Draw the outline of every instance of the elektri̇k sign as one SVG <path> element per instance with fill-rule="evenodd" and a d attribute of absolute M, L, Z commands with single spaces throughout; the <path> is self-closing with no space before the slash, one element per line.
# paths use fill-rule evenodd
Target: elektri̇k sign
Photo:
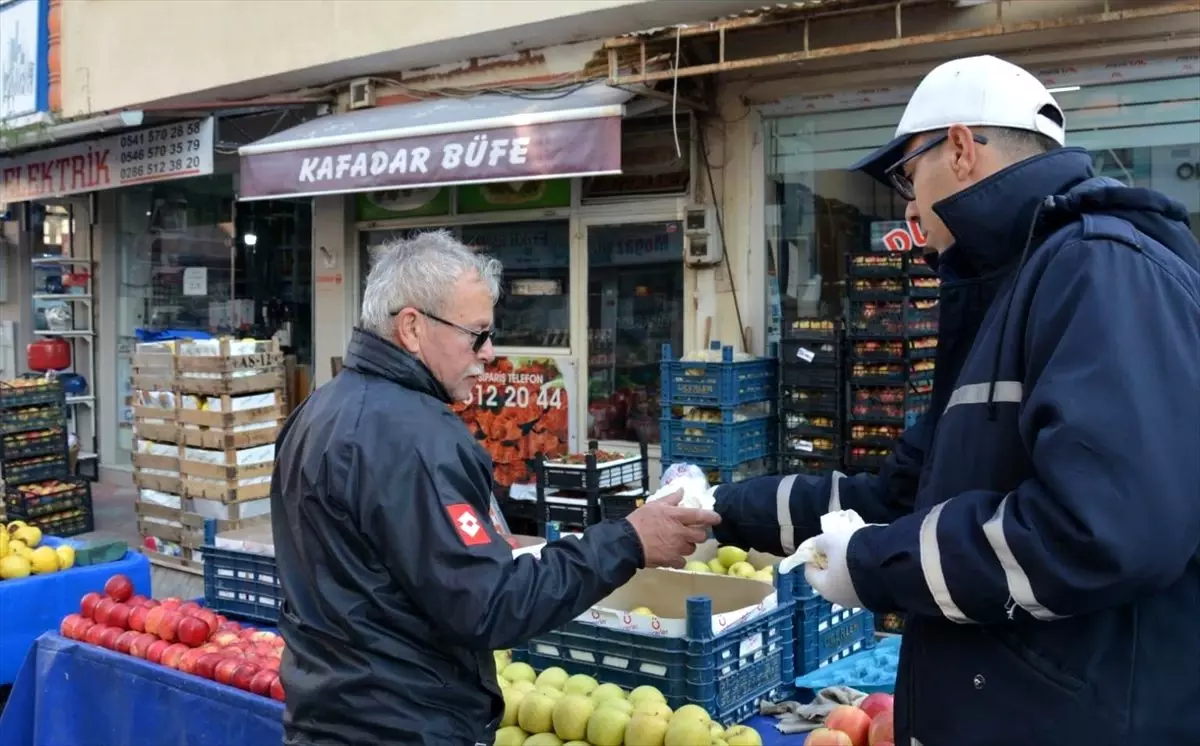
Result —
<path fill-rule="evenodd" d="M 48 110 L 49 88 L 48 49 L 48 30 L 47 25 L 49 0 L 0 0 L 0 128 L 8 129 L 25 126 L 40 121 Z"/>

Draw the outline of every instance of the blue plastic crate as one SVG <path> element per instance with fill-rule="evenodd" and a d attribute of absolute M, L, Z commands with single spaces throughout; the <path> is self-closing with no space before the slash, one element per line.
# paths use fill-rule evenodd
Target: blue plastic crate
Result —
<path fill-rule="evenodd" d="M 722 348 L 719 342 L 712 342 L 709 349 L 722 351 L 722 362 L 688 362 L 674 359 L 670 344 L 663 345 L 661 363 L 661 400 L 664 407 L 683 405 L 718 407 L 729 407 L 775 399 L 777 395 L 777 364 L 772 358 L 760 358 L 734 363 L 733 347 L 727 346 Z"/>
<path fill-rule="evenodd" d="M 794 603 L 791 598 L 792 581 L 777 582 L 779 606 L 768 614 L 739 623 L 714 636 L 711 628 L 712 606 L 710 597 L 689 597 L 687 604 L 688 634 L 683 638 L 662 638 L 576 622 L 530 640 L 527 647 L 513 649 L 514 660 L 525 661 L 539 671 L 558 665 L 573 674 L 584 674 L 630 689 L 644 685 L 656 686 L 673 709 L 692 702 L 702 707 L 723 726 L 741 722 L 758 713 L 759 700 L 776 701 L 791 695 L 794 676 Z"/>
<path fill-rule="evenodd" d="M 275 557 L 215 547 L 215 520 L 205 520 L 205 545 L 202 549 L 204 575 L 205 605 L 215 611 L 273 625 L 277 623 L 282 594 L 278 579 Z"/>
<path fill-rule="evenodd" d="M 775 420 L 767 415 L 742 422 L 727 424 L 672 418 L 662 418 L 660 426 L 662 441 L 662 458 L 664 463 L 682 462 L 711 467 L 725 467 L 767 457 L 773 452 Z"/>
<path fill-rule="evenodd" d="M 737 482 L 774 473 L 775 464 L 772 458 L 754 460 L 740 464 L 721 467 L 702 467 L 710 484 L 715 485 Z"/>
<path fill-rule="evenodd" d="M 796 653 L 795 657 L 797 677 L 873 647 L 875 643 L 874 615 L 863 609 L 849 609 L 831 604 L 823 599 L 805 582 L 801 573 L 793 572 L 794 584 L 792 590 L 795 600 Z"/>

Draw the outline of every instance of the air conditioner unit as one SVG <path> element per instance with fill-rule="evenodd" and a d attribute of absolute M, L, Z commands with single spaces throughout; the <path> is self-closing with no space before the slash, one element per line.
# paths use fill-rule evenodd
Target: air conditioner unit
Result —
<path fill-rule="evenodd" d="M 707 267 L 719 264 L 723 258 L 723 248 L 721 232 L 717 218 L 716 207 L 710 204 L 686 208 L 683 220 L 684 226 L 684 260 L 688 266 Z"/>

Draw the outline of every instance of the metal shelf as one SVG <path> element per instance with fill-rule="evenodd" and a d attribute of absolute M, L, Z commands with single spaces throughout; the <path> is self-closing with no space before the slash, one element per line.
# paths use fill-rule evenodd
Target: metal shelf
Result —
<path fill-rule="evenodd" d="M 89 266 L 93 265 L 94 261 L 90 258 L 76 257 L 50 256 L 52 257 L 36 257 L 31 259 L 31 264 L 36 266 L 43 265 L 66 265 Z"/>
<path fill-rule="evenodd" d="M 49 337 L 58 337 L 71 338 L 90 339 L 94 336 L 94 332 L 90 330 L 66 330 L 62 331 L 44 330 L 34 330 L 33 334 L 36 336 Z"/>
<path fill-rule="evenodd" d="M 92 296 L 87 294 L 62 294 L 36 293 L 31 297 L 37 301 L 57 301 L 55 300 L 69 301 L 92 302 Z"/>
<path fill-rule="evenodd" d="M 91 395 L 86 395 L 76 396 L 68 395 L 65 402 L 69 405 L 77 405 L 81 404 L 86 405 L 93 405 L 95 402 L 95 397 Z"/>

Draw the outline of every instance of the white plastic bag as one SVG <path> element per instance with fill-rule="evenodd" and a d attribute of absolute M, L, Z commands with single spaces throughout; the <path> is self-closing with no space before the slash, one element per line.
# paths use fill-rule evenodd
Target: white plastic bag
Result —
<path fill-rule="evenodd" d="M 779 573 L 786 574 L 796 567 L 805 564 L 813 564 L 822 569 L 826 566 L 826 557 L 815 550 L 816 537 L 811 537 L 803 542 L 792 555 L 784 559 L 779 565 Z M 821 524 L 822 532 L 827 533 L 840 530 L 861 528 L 866 524 L 855 510 L 844 510 L 825 514 L 821 518 Z"/>
<path fill-rule="evenodd" d="M 663 471 L 660 481 L 660 489 L 648 498 L 647 502 L 667 497 L 682 489 L 683 497 L 679 506 L 713 511 L 715 504 L 715 487 L 709 487 L 705 474 L 698 466 L 687 464 L 674 464 Z"/>

